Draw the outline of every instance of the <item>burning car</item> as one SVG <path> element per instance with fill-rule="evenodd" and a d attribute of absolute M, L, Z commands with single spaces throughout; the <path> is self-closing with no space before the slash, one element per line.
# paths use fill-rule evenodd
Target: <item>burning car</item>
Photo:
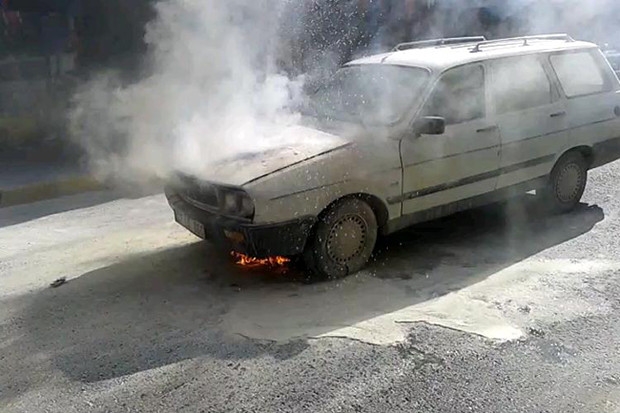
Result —
<path fill-rule="evenodd" d="M 487 41 L 480 38 L 443 39 L 399 45 L 391 52 L 356 60 L 345 65 L 308 100 L 301 124 L 287 129 L 278 140 L 281 145 L 261 152 L 245 153 L 214 166 L 212 179 L 179 173 L 168 185 L 165 192 L 178 222 L 199 237 L 236 252 L 258 258 L 301 256 L 312 274 L 319 278 L 338 278 L 361 270 L 370 259 L 378 236 L 392 233 L 411 225 L 535 190 L 551 209 L 568 213 L 579 203 L 587 181 L 588 170 L 620 158 L 620 85 L 597 45 L 574 40 L 565 34 Z"/>

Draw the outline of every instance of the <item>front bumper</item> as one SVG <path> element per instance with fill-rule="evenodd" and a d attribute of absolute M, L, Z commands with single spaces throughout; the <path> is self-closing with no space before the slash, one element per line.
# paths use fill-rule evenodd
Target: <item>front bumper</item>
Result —
<path fill-rule="evenodd" d="M 211 242 L 224 249 L 241 253 L 257 258 L 265 258 L 273 256 L 293 256 L 302 253 L 304 249 L 311 230 L 316 221 L 316 217 L 310 216 L 280 223 L 257 225 L 250 222 L 220 215 L 199 208 L 187 202 L 173 190 L 167 188 L 165 192 L 169 203 L 175 214 L 175 220 L 198 236 Z M 193 225 L 188 225 L 187 219 L 199 224 L 199 230 Z"/>

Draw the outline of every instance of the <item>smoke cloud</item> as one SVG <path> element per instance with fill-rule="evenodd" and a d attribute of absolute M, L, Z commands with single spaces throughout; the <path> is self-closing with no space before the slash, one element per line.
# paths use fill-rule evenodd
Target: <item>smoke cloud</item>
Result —
<path fill-rule="evenodd" d="M 344 0 L 161 0 L 155 5 L 156 19 L 147 25 L 145 40 L 149 50 L 145 77 L 128 85 L 115 73 L 104 73 L 82 86 L 74 98 L 70 121 L 72 136 L 86 151 L 93 171 L 101 178 L 140 182 L 153 176 L 164 178 L 173 170 L 179 169 L 200 175 L 210 165 L 235 153 L 258 151 L 277 144 L 285 130 L 301 120 L 294 109 L 302 96 L 302 89 L 315 77 L 323 78 L 346 59 L 390 48 L 400 42 L 432 37 L 484 34 L 491 38 L 532 33 L 568 32 L 577 38 L 599 42 L 614 41 L 620 19 L 609 11 L 616 10 L 613 0 L 595 0 L 584 3 L 571 0 L 543 1 L 521 0 L 505 3 L 477 0 L 467 3 L 430 1 L 426 2 L 374 0 L 370 1 Z M 286 68 L 288 73 L 309 73 L 293 78 L 278 69 Z"/>
<path fill-rule="evenodd" d="M 75 95 L 70 120 L 72 136 L 86 151 L 93 171 L 99 178 L 138 182 L 155 176 L 163 178 L 176 168 L 197 174 L 208 164 L 239 151 L 261 150 L 277 141 L 278 132 L 297 122 L 298 117 L 291 108 L 301 92 L 302 78 L 292 79 L 278 72 L 276 63 L 282 52 L 280 17 L 286 0 L 164 0 L 155 4 L 157 16 L 147 27 L 145 40 L 149 49 L 147 76 L 133 84 L 124 84 L 116 73 L 105 73 L 85 84 Z"/>

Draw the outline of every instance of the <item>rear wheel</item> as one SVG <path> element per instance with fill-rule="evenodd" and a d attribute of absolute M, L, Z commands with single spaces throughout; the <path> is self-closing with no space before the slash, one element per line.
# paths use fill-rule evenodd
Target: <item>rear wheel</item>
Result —
<path fill-rule="evenodd" d="M 547 208 L 556 213 L 566 213 L 572 211 L 580 202 L 586 186 L 588 174 L 588 168 L 587 163 L 583 156 L 577 152 L 570 152 L 561 158 L 556 164 L 550 175 L 547 185 L 543 190 L 543 199 Z"/>
<path fill-rule="evenodd" d="M 304 254 L 304 261 L 314 280 L 341 278 L 361 270 L 370 259 L 376 243 L 378 231 L 377 219 L 371 207 L 364 201 L 354 198 L 350 198 L 338 202 L 329 208 L 317 224 L 309 241 Z"/>

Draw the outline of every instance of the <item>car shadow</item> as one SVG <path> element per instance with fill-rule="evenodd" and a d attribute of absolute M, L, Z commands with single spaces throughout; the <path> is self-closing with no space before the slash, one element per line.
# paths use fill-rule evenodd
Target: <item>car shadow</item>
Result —
<path fill-rule="evenodd" d="M 376 272 L 376 276 L 385 279 L 396 278 L 407 280 L 421 275 L 419 287 L 424 288 L 424 280 L 429 280 L 438 294 L 444 294 L 462 287 L 451 279 L 443 286 L 435 273 L 432 278 L 426 276 L 440 265 L 457 267 L 461 269 L 465 286 L 487 276 L 480 268 L 485 267 L 493 273 L 519 262 L 531 256 L 584 234 L 605 218 L 603 210 L 595 205 L 579 204 L 571 214 L 551 215 L 546 212 L 535 196 L 527 195 L 509 203 L 486 206 L 417 225 L 386 238 L 380 240 L 370 267 Z M 380 270 L 389 265 L 389 271 Z M 443 291 L 436 290 L 442 287 L 449 288 Z"/>
<path fill-rule="evenodd" d="M 263 356 L 292 357 L 308 347 L 308 339 L 425 301 L 482 281 L 487 277 L 526 258 L 586 233 L 605 217 L 599 206 L 580 205 L 571 215 L 541 216 L 525 201 L 507 208 L 487 207 L 421 225 L 382 240 L 373 261 L 366 271 L 343 280 L 307 285 L 297 281 L 304 277 L 294 270 L 244 269 L 201 242 L 134 258 L 87 273 L 58 288 L 50 288 L 10 299 L 3 304 L 20 309 L 18 329 L 3 346 L 5 354 L 19 354 L 5 365 L 17 374 L 0 375 L 0 389 L 4 389 L 4 397 L 12 397 L 25 391 L 31 386 L 43 358 L 73 381 L 94 382 L 119 377 L 200 357 L 232 361 Z M 451 271 L 441 270 L 450 265 Z"/>

